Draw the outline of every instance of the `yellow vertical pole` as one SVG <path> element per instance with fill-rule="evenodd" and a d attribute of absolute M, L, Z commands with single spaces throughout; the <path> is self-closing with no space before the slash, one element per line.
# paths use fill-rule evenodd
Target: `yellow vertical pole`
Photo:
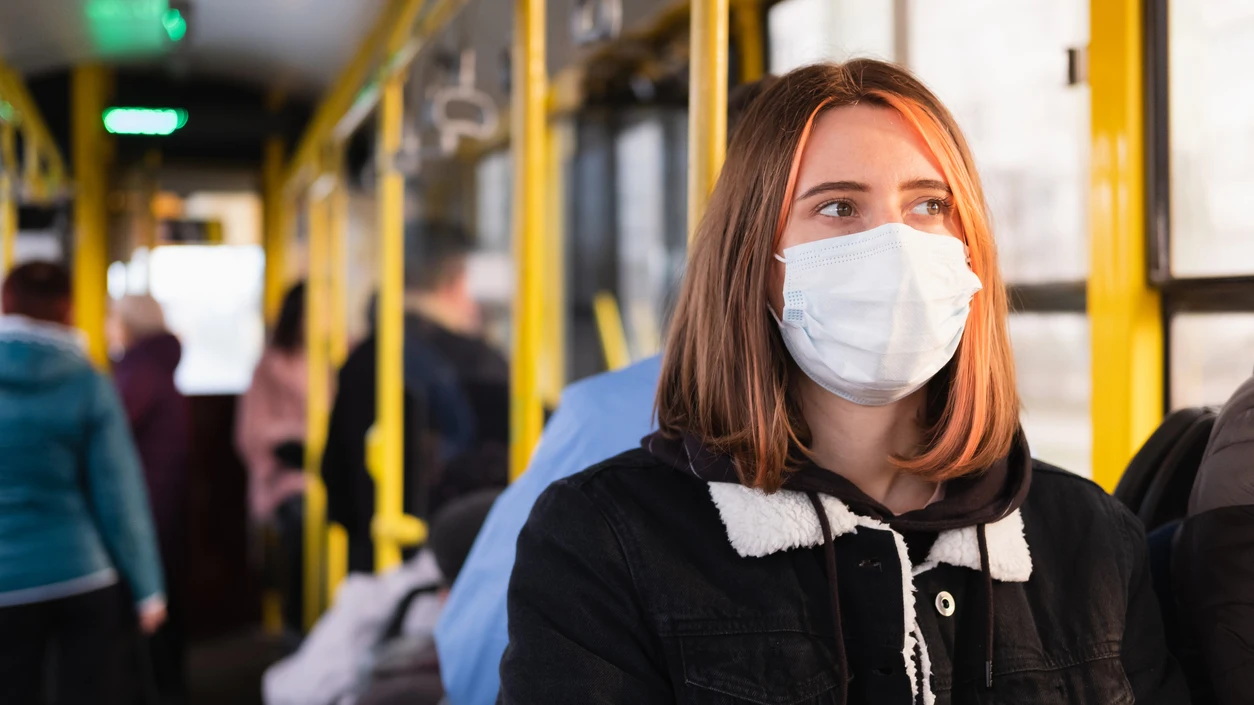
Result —
<path fill-rule="evenodd" d="M 108 362 L 104 325 L 106 313 L 107 281 L 106 146 L 102 118 L 106 97 L 108 74 L 103 66 L 93 64 L 76 67 L 73 71 L 71 86 L 72 138 L 75 186 L 73 266 L 75 325 L 86 334 L 89 358 L 102 367 Z"/>
<path fill-rule="evenodd" d="M 739 83 L 749 83 L 759 80 L 765 75 L 766 65 L 764 41 L 764 19 L 762 9 L 762 0 L 733 0 L 734 6 L 733 20 L 739 61 Z"/>
<path fill-rule="evenodd" d="M 1091 336 L 1093 479 L 1112 491 L 1131 457 L 1161 420 L 1163 392 L 1163 338 L 1158 294 L 1148 286 L 1146 267 L 1144 207 L 1144 141 L 1141 0 L 1112 0 L 1090 3 L 1089 77 L 1091 94 L 1091 139 L 1090 248 L 1091 270 L 1087 286 Z"/>
<path fill-rule="evenodd" d="M 689 238 L 692 238 L 716 180 L 725 155 L 728 64 L 729 0 L 692 0 L 690 27 L 690 73 L 688 179 L 688 214 Z"/>
<path fill-rule="evenodd" d="M 328 198 L 329 255 L 330 301 L 330 363 L 336 370 L 343 365 L 348 355 L 348 249 L 347 245 L 348 213 L 348 195 L 347 186 L 343 178 L 343 144 L 332 147 L 328 162 L 334 178 L 334 185 Z"/>
<path fill-rule="evenodd" d="M 340 369 L 348 358 L 348 317 L 347 286 L 348 268 L 347 245 L 348 192 L 343 176 L 343 144 L 336 144 L 330 151 L 328 162 L 334 175 L 334 185 L 327 202 L 328 216 L 329 320 L 329 362 L 334 371 Z M 348 538 L 344 527 L 335 523 L 327 523 L 327 543 L 326 572 L 328 599 L 333 598 L 336 590 L 347 574 L 348 562 Z"/>
<path fill-rule="evenodd" d="M 543 412 L 537 375 L 542 363 L 542 326 L 545 272 L 544 243 L 547 220 L 545 215 L 546 149 L 545 137 L 547 85 L 545 0 L 515 0 L 511 142 L 513 166 L 513 249 L 516 266 L 517 293 L 514 299 L 511 372 L 511 429 L 510 478 L 517 478 L 525 469 L 543 427 Z"/>
<path fill-rule="evenodd" d="M 328 277 L 327 207 L 325 199 L 310 189 L 307 206 L 308 220 L 307 248 L 308 254 L 308 272 L 306 288 L 306 354 L 308 379 L 307 383 L 306 482 L 304 529 L 304 619 L 306 628 L 311 628 L 323 610 L 324 540 L 326 529 L 326 491 L 321 479 L 321 462 L 326 440 L 330 408 L 328 337 L 329 330 Z"/>
<path fill-rule="evenodd" d="M 16 181 L 13 176 L 17 167 L 15 148 L 15 130 L 12 123 L 6 122 L 0 126 L 0 239 L 0 275 L 6 274 L 14 267 L 16 256 L 15 252 L 18 224 L 18 195 L 16 191 Z"/>
<path fill-rule="evenodd" d="M 403 491 L 403 405 L 404 175 L 395 164 L 401 143 L 404 115 L 404 74 L 392 74 L 384 82 L 379 105 L 377 166 L 378 170 L 379 288 L 377 303 L 377 401 L 376 424 L 371 434 L 369 464 L 376 487 L 376 508 L 372 531 L 374 538 L 376 571 L 383 572 L 401 563 L 401 546 L 391 530 L 404 514 Z"/>
<path fill-rule="evenodd" d="M 284 156 L 284 145 L 281 137 L 274 136 L 267 139 L 263 154 L 263 201 L 264 223 L 263 243 L 265 254 L 263 309 L 267 321 L 276 321 L 287 287 L 287 229 L 285 196 L 283 190 Z"/>

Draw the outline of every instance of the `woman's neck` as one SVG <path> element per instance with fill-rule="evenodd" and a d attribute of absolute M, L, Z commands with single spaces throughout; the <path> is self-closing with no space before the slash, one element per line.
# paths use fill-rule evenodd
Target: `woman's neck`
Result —
<path fill-rule="evenodd" d="M 840 475 L 854 484 L 868 496 L 882 504 L 896 515 L 925 507 L 935 494 L 937 484 L 903 472 L 892 463 L 891 456 L 909 456 L 916 452 L 921 442 L 919 421 L 926 392 L 922 390 L 886 406 L 861 406 L 830 393 L 806 378 L 798 386 L 802 410 L 811 434 L 811 451 L 820 466 Z"/>

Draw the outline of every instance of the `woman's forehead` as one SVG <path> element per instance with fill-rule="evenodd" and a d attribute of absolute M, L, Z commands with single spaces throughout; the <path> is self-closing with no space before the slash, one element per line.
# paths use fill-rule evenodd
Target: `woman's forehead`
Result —
<path fill-rule="evenodd" d="M 907 181 L 921 179 L 945 180 L 939 163 L 918 132 L 897 110 L 886 106 L 864 104 L 828 109 L 817 117 L 803 154 L 798 175 L 798 187 L 801 192 L 810 185 L 826 181 L 851 180 L 873 182 L 892 180 Z"/>

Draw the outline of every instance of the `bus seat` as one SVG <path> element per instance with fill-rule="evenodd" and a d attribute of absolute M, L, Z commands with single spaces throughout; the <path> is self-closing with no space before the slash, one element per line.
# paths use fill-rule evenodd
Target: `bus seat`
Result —
<path fill-rule="evenodd" d="M 1187 429 L 1165 457 L 1148 488 L 1137 513 L 1148 532 L 1187 515 L 1189 497 L 1210 438 L 1217 416 L 1216 410 L 1212 408 L 1201 408 L 1201 413 Z"/>
<path fill-rule="evenodd" d="M 1132 459 L 1115 489 L 1114 496 L 1122 502 L 1142 520 L 1148 533 L 1166 522 L 1185 516 L 1190 491 L 1216 416 L 1214 408 L 1194 407 L 1175 411 L 1168 415 Z"/>

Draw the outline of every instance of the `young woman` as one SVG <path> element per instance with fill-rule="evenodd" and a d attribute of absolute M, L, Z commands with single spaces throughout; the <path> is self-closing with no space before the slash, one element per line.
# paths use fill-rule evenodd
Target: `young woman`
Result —
<path fill-rule="evenodd" d="M 786 75 L 753 104 L 739 128 L 695 244 L 666 348 L 657 403 L 659 431 L 636 450 L 552 486 L 540 499 L 521 537 L 509 594 L 509 645 L 502 663 L 502 701 L 508 703 L 1176 703 L 1188 701 L 1179 670 L 1169 656 L 1147 572 L 1142 533 L 1134 518 L 1094 484 L 1032 460 L 1020 431 L 1005 295 L 980 185 L 969 150 L 951 115 L 917 79 L 891 64 L 859 59 L 843 65 L 814 65 Z"/>

